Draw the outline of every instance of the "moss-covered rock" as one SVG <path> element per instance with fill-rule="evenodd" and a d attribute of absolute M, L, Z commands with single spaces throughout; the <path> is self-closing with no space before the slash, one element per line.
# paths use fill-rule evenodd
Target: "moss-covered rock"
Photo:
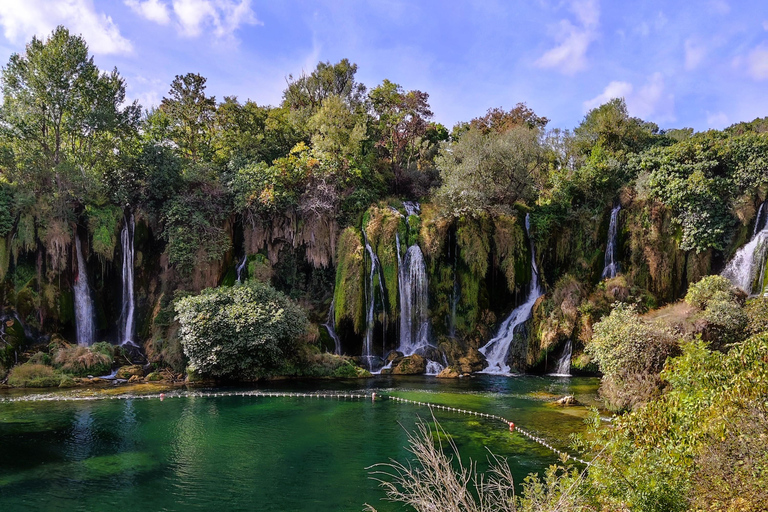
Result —
<path fill-rule="evenodd" d="M 392 369 L 392 374 L 397 375 L 414 375 L 425 374 L 427 362 L 423 356 L 416 354 L 402 358 L 399 362 L 394 363 Z"/>
<path fill-rule="evenodd" d="M 143 379 L 144 373 L 143 369 L 141 365 L 127 365 L 119 368 L 115 376 L 120 379 L 125 379 L 127 380 L 135 376 L 142 377 Z"/>

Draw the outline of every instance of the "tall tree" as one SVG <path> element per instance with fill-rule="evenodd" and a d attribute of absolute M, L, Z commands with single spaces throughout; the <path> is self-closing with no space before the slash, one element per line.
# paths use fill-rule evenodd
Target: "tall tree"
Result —
<path fill-rule="evenodd" d="M 355 80 L 357 65 L 345 58 L 335 64 L 320 62 L 312 73 L 308 75 L 304 73 L 296 79 L 292 74 L 288 76 L 288 86 L 283 95 L 284 103 L 293 110 L 299 110 L 308 109 L 310 115 L 319 107 L 325 99 L 331 96 L 336 96 L 342 99 L 349 107 L 356 108 L 364 103 L 366 87 Z"/>
<path fill-rule="evenodd" d="M 46 41 L 35 38 L 27 45 L 25 54 L 13 54 L 2 72 L 3 105 L 0 109 L 0 132 L 12 154 L 5 162 L 10 162 L 9 178 L 37 194 L 53 194 L 56 215 L 65 218 L 72 202 L 81 204 L 104 199 L 103 179 L 105 171 L 127 164 L 123 157 L 129 144 L 136 134 L 140 115 L 140 106 L 135 102 L 125 105 L 125 83 L 116 70 L 102 74 L 88 55 L 88 48 L 82 37 L 71 35 L 67 29 L 59 26 Z"/>
<path fill-rule="evenodd" d="M 433 115 L 428 102 L 429 94 L 416 90 L 405 92 L 401 86 L 385 79 L 382 84 L 371 91 L 369 97 L 372 107 L 377 119 L 379 138 L 377 146 L 383 150 L 385 158 L 389 160 L 395 176 L 396 186 L 399 190 L 403 175 L 410 165 L 418 156 L 421 139 L 426 133 L 429 127 L 429 120 Z"/>
<path fill-rule="evenodd" d="M 169 93 L 169 97 L 164 97 L 161 102 L 160 110 L 169 120 L 169 135 L 172 141 L 176 143 L 182 155 L 196 163 L 211 157 L 212 147 L 211 143 L 214 132 L 214 121 L 216 110 L 216 101 L 214 96 L 206 96 L 205 91 L 207 79 L 199 74 L 189 73 L 185 75 L 177 75 L 173 81 Z"/>

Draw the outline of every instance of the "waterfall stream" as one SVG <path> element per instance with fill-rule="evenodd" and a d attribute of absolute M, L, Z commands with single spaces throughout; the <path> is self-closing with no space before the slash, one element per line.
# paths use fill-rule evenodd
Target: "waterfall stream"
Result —
<path fill-rule="evenodd" d="M 236 282 L 241 284 L 242 280 L 242 273 L 247 263 L 247 254 L 246 254 L 236 268 Z"/>
<path fill-rule="evenodd" d="M 374 279 L 378 274 L 380 293 L 383 301 L 384 293 L 379 261 L 369 242 L 364 229 L 363 233 L 365 244 L 365 248 L 371 260 L 371 267 L 367 289 L 367 299 L 368 305 L 366 319 L 366 330 L 363 347 L 362 357 L 365 361 L 366 365 L 369 370 L 373 370 L 380 364 L 380 358 L 376 356 L 373 350 L 373 337 L 375 325 L 375 286 Z M 386 324 L 386 317 L 383 322 Z"/>
<path fill-rule="evenodd" d="M 398 260 L 399 266 L 400 323 L 400 337 L 398 350 L 407 356 L 411 355 L 429 346 L 428 291 L 428 282 L 426 264 L 419 246 L 415 244 L 407 249 L 405 257 L 402 261 Z M 398 255 L 400 251 L 399 237 L 397 237 Z"/>
<path fill-rule="evenodd" d="M 572 355 L 572 342 L 569 338 L 566 343 L 564 347 L 563 351 L 558 361 L 554 372 L 550 375 L 566 377 L 570 375 L 570 371 Z"/>
<path fill-rule="evenodd" d="M 721 274 L 727 278 L 736 286 L 742 289 L 751 295 L 768 294 L 766 279 L 766 267 L 768 263 L 768 200 L 760 206 L 756 219 L 752 237 L 749 242 L 739 249 Z"/>
<path fill-rule="evenodd" d="M 326 322 L 323 326 L 325 327 L 329 335 L 332 339 L 335 345 L 334 354 L 338 355 L 342 354 L 341 342 L 339 337 L 335 330 L 335 299 L 333 299 L 330 306 Z"/>
<path fill-rule="evenodd" d="M 95 336 L 94 311 L 88 281 L 86 263 L 82 253 L 81 242 L 76 232 L 75 234 L 75 244 L 77 264 L 77 273 L 73 287 L 75 312 L 75 319 L 77 339 L 78 345 L 89 346 L 93 344 Z"/>
<path fill-rule="evenodd" d="M 612 278 L 616 276 L 620 271 L 618 263 L 616 260 L 616 253 L 618 242 L 618 222 L 621 206 L 618 205 L 612 209 L 611 214 L 605 256 L 604 269 L 602 275 L 602 279 Z"/>
<path fill-rule="evenodd" d="M 134 312 L 135 308 L 134 285 L 134 240 L 135 222 L 133 213 L 130 213 L 125 219 L 124 225 L 121 232 L 121 241 L 123 254 L 122 269 L 122 309 L 121 316 L 122 324 L 120 344 L 138 346 L 134 340 Z"/>
<path fill-rule="evenodd" d="M 480 373 L 505 375 L 510 373 L 510 368 L 506 361 L 516 333 L 530 319 L 535 302 L 544 293 L 539 284 L 534 244 L 530 237 L 530 224 L 529 215 L 526 215 L 525 224 L 530 245 L 531 259 L 531 281 L 528 295 L 524 303 L 514 309 L 501 325 L 496 336 L 478 350 L 485 356 L 489 366 Z"/>

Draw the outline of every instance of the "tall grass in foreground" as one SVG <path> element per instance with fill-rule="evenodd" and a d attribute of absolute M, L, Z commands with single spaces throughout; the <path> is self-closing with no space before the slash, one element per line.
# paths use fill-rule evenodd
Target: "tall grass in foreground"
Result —
<path fill-rule="evenodd" d="M 418 512 L 582 512 L 598 510 L 588 504 L 584 484 L 584 472 L 561 466 L 549 466 L 542 479 L 537 475 L 530 475 L 524 479 L 521 494 L 516 494 L 512 472 L 507 459 L 489 454 L 490 468 L 484 473 L 478 472 L 476 462 L 471 460 L 465 465 L 455 444 L 435 420 L 434 426 L 422 421 L 417 424 L 416 432 L 408 433 L 408 451 L 416 458 L 412 461 L 402 462 L 391 460 L 368 468 L 372 478 L 378 481 L 385 492 L 387 501 L 406 504 Z M 375 512 L 376 508 L 366 503 L 366 512 Z"/>

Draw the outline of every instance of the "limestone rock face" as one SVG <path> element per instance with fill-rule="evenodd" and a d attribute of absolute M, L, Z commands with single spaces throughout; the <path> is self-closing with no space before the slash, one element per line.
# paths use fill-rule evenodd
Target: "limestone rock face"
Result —
<path fill-rule="evenodd" d="M 481 353 L 476 348 L 470 348 L 466 355 L 458 359 L 457 363 L 461 373 L 471 373 L 479 371 L 483 369 L 485 365 L 485 360 Z"/>
<path fill-rule="evenodd" d="M 392 374 L 397 375 L 412 375 L 425 374 L 427 362 L 423 356 L 416 354 L 404 358 L 395 364 L 393 363 Z"/>

